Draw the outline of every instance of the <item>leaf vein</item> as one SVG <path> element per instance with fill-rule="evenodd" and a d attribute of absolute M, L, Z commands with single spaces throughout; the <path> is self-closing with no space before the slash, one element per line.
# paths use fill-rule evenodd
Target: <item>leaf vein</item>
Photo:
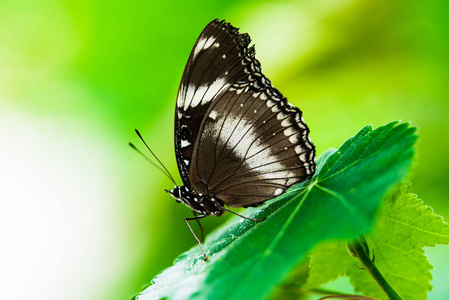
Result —
<path fill-rule="evenodd" d="M 337 199 L 338 199 L 341 204 L 348 210 L 350 214 L 356 217 L 359 221 L 361 225 L 363 225 L 367 224 L 367 220 L 364 218 L 362 216 L 357 210 L 357 209 L 347 198 L 342 195 L 332 190 L 326 188 L 322 186 L 317 183 L 316 185 L 319 189 Z"/>
<path fill-rule="evenodd" d="M 383 217 L 389 219 L 392 221 L 398 223 L 407 227 L 410 227 L 418 231 L 432 235 L 448 238 L 449 238 L 449 235 L 447 234 L 443 234 L 427 230 L 424 229 L 413 225 L 393 218 L 389 216 L 385 216 Z"/>
<path fill-rule="evenodd" d="M 296 215 L 297 215 L 304 202 L 304 200 L 310 192 L 313 187 L 310 186 L 299 201 L 295 208 L 292 212 L 289 217 L 285 222 L 279 232 L 262 254 L 257 260 L 258 260 L 254 265 L 252 272 L 249 270 L 239 283 L 244 285 L 247 278 L 251 278 L 252 274 L 253 274 L 259 271 L 263 263 L 269 256 L 273 254 L 273 250 L 279 243 L 279 242 Z M 228 299 L 234 299 L 234 295 L 229 295 Z M 235 287 L 234 291 L 238 291 L 239 289 Z"/>
<path fill-rule="evenodd" d="M 391 244 L 380 242 L 378 242 L 377 245 L 381 245 L 386 247 L 389 248 L 396 250 L 404 254 L 417 263 L 422 266 L 426 266 L 426 264 L 422 263 L 422 262 L 412 255 L 411 255 L 409 251 L 406 251 L 402 249 Z"/>

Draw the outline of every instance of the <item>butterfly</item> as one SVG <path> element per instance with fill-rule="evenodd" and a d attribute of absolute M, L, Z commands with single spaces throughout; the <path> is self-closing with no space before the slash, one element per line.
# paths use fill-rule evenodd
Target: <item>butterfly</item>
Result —
<path fill-rule="evenodd" d="M 209 215 L 221 216 L 226 210 L 245 218 L 250 219 L 225 208 L 256 206 L 283 193 L 291 186 L 312 177 L 315 171 L 315 149 L 309 137 L 309 129 L 303 120 L 301 111 L 289 103 L 285 97 L 276 89 L 262 72 L 260 63 L 256 58 L 254 46 L 250 46 L 251 39 L 247 33 L 241 33 L 229 23 L 215 19 L 206 26 L 196 41 L 183 73 L 177 97 L 175 113 L 175 152 L 179 171 L 183 185 L 167 191 L 176 201 L 185 204 L 194 211 L 195 217 L 184 219 L 198 243 L 206 261 L 207 257 L 188 221 L 197 220 Z"/>

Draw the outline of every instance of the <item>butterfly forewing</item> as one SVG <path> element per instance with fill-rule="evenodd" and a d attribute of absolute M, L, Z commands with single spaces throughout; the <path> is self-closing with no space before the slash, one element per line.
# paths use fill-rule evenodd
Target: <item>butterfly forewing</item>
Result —
<path fill-rule="evenodd" d="M 309 138 L 309 131 L 302 119 L 301 111 L 290 104 L 262 73 L 253 47 L 248 47 L 250 40 L 248 34 L 239 34 L 237 29 L 226 23 L 216 20 L 207 25 L 196 42 L 185 69 L 178 95 L 176 113 L 175 143 L 178 165 L 184 184 L 199 193 L 207 195 L 213 195 L 230 207 L 235 207 L 256 205 L 283 193 L 291 185 L 311 177 L 315 169 L 315 154 L 314 147 Z"/>
<path fill-rule="evenodd" d="M 245 76 L 243 67 L 241 63 L 241 58 L 244 54 L 250 41 L 249 35 L 239 35 L 237 29 L 223 21 L 213 20 L 202 32 L 196 42 L 191 53 L 184 71 L 178 93 L 175 120 L 175 145 L 178 167 L 184 184 L 189 185 L 188 177 L 193 148 L 202 121 L 209 106 L 216 96 L 229 88 L 232 84 Z"/>

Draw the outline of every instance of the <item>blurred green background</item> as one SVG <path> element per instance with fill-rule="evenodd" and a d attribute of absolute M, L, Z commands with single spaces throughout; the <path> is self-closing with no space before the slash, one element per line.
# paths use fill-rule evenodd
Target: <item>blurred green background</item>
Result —
<path fill-rule="evenodd" d="M 290 101 L 301 108 L 319 154 L 330 147 L 336 147 L 366 124 L 378 126 L 393 120 L 409 121 L 419 127 L 418 155 L 410 176 L 412 191 L 443 216 L 449 216 L 449 207 L 447 203 L 449 164 L 447 157 L 449 127 L 448 116 L 449 48 L 448 1 L 370 1 L 366 0 L 272 1 L 183 2 L 101 1 L 0 0 L 0 199 L 0 233 L 4 244 L 0 249 L 0 298 L 63 299 L 128 299 L 161 270 L 171 265 L 175 257 L 196 243 L 182 220 L 192 213 L 165 194 L 163 188 L 172 188 L 172 183 L 127 146 L 128 141 L 141 145 L 133 130 L 137 128 L 179 182 L 173 147 L 173 126 L 175 99 L 182 72 L 195 40 L 205 25 L 214 18 L 225 19 L 251 35 L 265 74 Z M 449 247 L 441 246 L 425 250 L 433 266 L 434 291 L 429 294 L 429 299 L 445 299 L 449 292 L 446 282 L 449 275 Z M 203 222 L 207 233 L 227 218 L 210 217 Z"/>

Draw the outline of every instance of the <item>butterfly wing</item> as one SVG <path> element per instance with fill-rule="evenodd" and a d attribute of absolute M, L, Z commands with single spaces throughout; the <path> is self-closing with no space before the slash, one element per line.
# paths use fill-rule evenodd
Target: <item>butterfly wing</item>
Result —
<path fill-rule="evenodd" d="M 239 34 L 237 29 L 226 23 L 214 21 L 205 28 L 197 41 L 188 62 L 178 96 L 177 109 L 177 125 L 181 129 L 176 146 L 179 152 L 178 159 L 181 175 L 185 172 L 186 182 L 198 193 L 213 194 L 230 207 L 248 206 L 258 204 L 281 194 L 291 185 L 311 177 L 315 169 L 315 154 L 314 147 L 309 138 L 309 131 L 302 119 L 301 111 L 290 104 L 262 73 L 253 47 L 248 47 L 250 40 L 248 34 Z M 187 133 L 183 134 L 182 127 Z"/>
<path fill-rule="evenodd" d="M 212 101 L 221 92 L 229 88 L 232 84 L 245 76 L 244 69 L 240 63 L 250 41 L 248 34 L 238 34 L 238 30 L 224 21 L 215 20 L 208 24 L 198 38 L 187 62 L 182 78 L 178 93 L 175 117 L 175 149 L 178 167 L 184 185 L 190 187 L 189 176 L 189 170 L 195 142 L 199 132 L 202 121 Z"/>

